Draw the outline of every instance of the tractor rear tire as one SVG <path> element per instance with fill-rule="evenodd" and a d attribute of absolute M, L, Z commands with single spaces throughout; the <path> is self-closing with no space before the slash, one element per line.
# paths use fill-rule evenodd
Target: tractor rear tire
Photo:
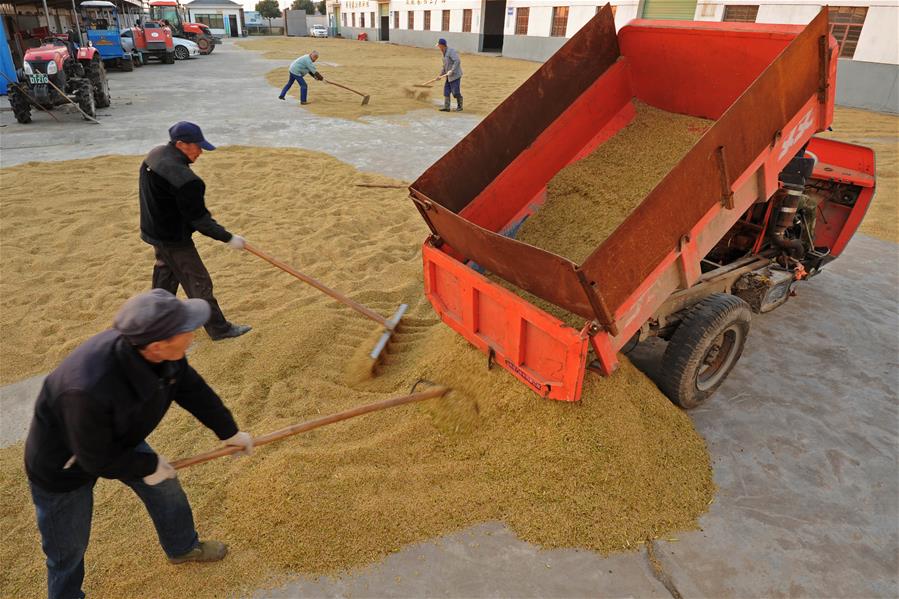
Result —
<path fill-rule="evenodd" d="M 7 97 L 16 119 L 19 123 L 26 124 L 31 122 L 31 104 L 23 92 L 13 85 L 8 85 Z"/>
<path fill-rule="evenodd" d="M 672 336 L 662 358 L 659 386 L 672 402 L 684 409 L 690 409 L 698 406 L 711 396 L 724 381 L 741 356 L 750 327 L 751 308 L 744 300 L 726 293 L 714 293 L 691 308 Z"/>
<path fill-rule="evenodd" d="M 102 62 L 96 55 L 90 62 L 86 70 L 92 86 L 95 100 L 96 107 L 105 108 L 110 106 L 110 96 L 105 69 Z"/>
<path fill-rule="evenodd" d="M 123 57 L 118 60 L 118 65 L 120 69 L 125 72 L 130 72 L 134 70 L 135 66 L 133 61 L 130 56 L 128 57 Z"/>
<path fill-rule="evenodd" d="M 96 106 L 93 86 L 90 81 L 82 80 L 76 92 L 76 97 L 77 103 L 80 109 L 91 118 L 96 117 Z M 84 120 L 89 120 L 88 118 L 83 116 Z"/>

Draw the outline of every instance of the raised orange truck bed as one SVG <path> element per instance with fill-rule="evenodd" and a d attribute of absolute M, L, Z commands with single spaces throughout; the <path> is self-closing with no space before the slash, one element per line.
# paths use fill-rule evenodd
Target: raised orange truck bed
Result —
<path fill-rule="evenodd" d="M 588 366 L 610 375 L 617 368 L 617 353 L 631 342 L 655 335 L 680 343 L 702 314 L 687 318 L 689 310 L 730 311 L 738 323 L 719 334 L 701 357 L 701 370 L 677 374 L 666 393 L 686 408 L 714 391 L 738 359 L 748 326 L 748 309 L 763 312 L 784 302 L 795 281 L 813 274 L 842 251 L 863 217 L 874 191 L 873 153 L 867 148 L 811 138 L 832 123 L 837 53 L 836 41 L 829 35 L 825 9 L 808 26 L 634 20 L 616 33 L 608 4 L 509 98 L 410 186 L 411 198 L 432 232 L 422 247 L 426 295 L 441 319 L 489 357 L 544 398 L 578 401 Z M 514 239 L 520 225 L 543 206 L 548 183 L 561 169 L 589 155 L 633 120 L 636 100 L 665 111 L 709 119 L 712 125 L 610 236 L 579 263 Z M 483 270 L 584 320 L 582 327 L 575 329 L 482 275 Z M 693 396 L 672 390 L 694 376 Z"/>

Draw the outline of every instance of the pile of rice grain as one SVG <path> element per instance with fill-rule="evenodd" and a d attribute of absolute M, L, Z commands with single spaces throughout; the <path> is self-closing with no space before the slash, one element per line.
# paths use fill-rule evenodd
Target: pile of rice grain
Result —
<path fill-rule="evenodd" d="M 562 169 L 548 184 L 546 203 L 522 225 L 516 239 L 554 253 L 580 264 L 615 230 L 664 177 L 683 157 L 712 123 L 707 120 L 664 111 L 636 101 L 636 116 L 628 125 L 586 157 Z"/>
<path fill-rule="evenodd" d="M 229 319 L 254 325 L 252 334 L 215 344 L 200 333 L 190 361 L 218 391 L 243 427 L 258 435 L 294 423 L 407 392 L 419 378 L 446 384 L 478 403 L 477 426 L 447 428 L 434 401 L 372 414 L 259 448 L 253 457 L 224 459 L 183 470 L 179 477 L 190 499 L 201 536 L 227 541 L 232 553 L 221 563 L 170 567 L 158 546 L 150 520 L 132 492 L 115 480 L 98 482 L 85 588 L 89 595 L 174 597 L 234 595 L 299 574 L 335 574 L 385 558 L 405 545 L 490 520 L 504 521 L 522 538 L 545 547 L 582 547 L 605 551 L 634 548 L 644 539 L 694 527 L 714 493 L 708 451 L 687 416 L 672 406 L 645 376 L 625 361 L 613 378 L 587 377 L 581 403 L 544 402 L 502 369 L 486 370 L 486 358 L 437 320 L 423 296 L 419 245 L 427 230 L 401 189 L 364 189 L 354 184 L 371 179 L 327 155 L 289 149 L 227 148 L 202 156 L 196 168 L 208 183 L 208 202 L 216 219 L 278 257 L 387 315 L 403 300 L 411 304 L 379 377 L 350 387 L 345 380 L 346 358 L 373 335 L 372 323 L 251 256 L 199 238 L 198 246 L 213 276 L 220 302 Z M 109 157 L 50 165 L 27 165 L 3 170 L 0 221 L 4 242 L 19 249 L 0 264 L 5 338 L 0 359 L 22 352 L 16 371 L 23 376 L 53 367 L 60 354 L 31 349 L 40 339 L 53 349 L 95 332 L 110 320 L 122 297 L 148 286 L 153 254 L 137 237 L 135 192 L 122 193 L 121 181 L 136 178 L 134 157 Z M 44 593 L 44 565 L 18 446 L 0 449 L 0 563 L 0 596 L 37 597 Z M 214 436 L 175 406 L 148 442 L 171 460 L 216 447 Z M 65 304 L 94 288 L 95 320 L 82 322 L 84 306 Z M 28 190 L 66 183 L 72 195 L 53 200 Z M 59 264 L 60 276 L 39 277 L 34 269 L 45 262 Z M 40 295 L 21 327 L 12 320 L 25 316 L 24 298 Z M 94 231 L 96 235 L 40 235 L 57 230 Z M 300 186 L 282 173 L 306 172 Z M 16 302 L 8 295 L 19 284 Z"/>

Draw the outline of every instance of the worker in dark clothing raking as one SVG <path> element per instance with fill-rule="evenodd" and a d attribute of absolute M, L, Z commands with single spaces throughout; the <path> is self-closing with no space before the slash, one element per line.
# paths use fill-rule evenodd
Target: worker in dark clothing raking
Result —
<path fill-rule="evenodd" d="M 175 295 L 180 284 L 188 297 L 206 299 L 211 309 L 211 315 L 205 327 L 211 339 L 218 340 L 239 336 L 251 331 L 251 326 L 232 324 L 226 320 L 213 293 L 212 280 L 192 241 L 194 231 L 223 242 L 235 249 L 244 249 L 245 239 L 229 232 L 212 218 L 205 204 L 205 183 L 189 168 L 205 150 L 215 150 L 214 146 L 205 139 L 199 126 L 189 122 L 178 122 L 169 129 L 170 143 L 152 149 L 141 165 L 139 182 L 141 239 L 154 247 L 155 261 L 151 287 L 164 289 Z"/>
<path fill-rule="evenodd" d="M 228 408 L 186 360 L 185 353 L 193 339 L 193 331 L 203 325 L 211 315 L 208 303 L 201 299 L 180 300 L 165 290 L 154 289 L 127 300 L 114 319 L 113 328 L 97 334 L 78 347 L 46 378 L 39 394 L 25 445 L 25 464 L 47 564 L 49 599 L 83 598 L 84 556 L 89 540 L 93 507 L 93 490 L 98 478 L 119 479 L 134 490 L 151 516 L 161 545 L 171 563 L 218 561 L 226 555 L 227 547 L 217 540 L 199 541 L 189 503 L 177 479 L 175 469 L 144 441 L 160 422 L 173 401 L 180 405 L 227 444 L 241 448 L 241 453 L 251 453 L 254 439 L 247 433 L 239 430 Z M 146 567 L 156 568 L 148 555 Z"/>

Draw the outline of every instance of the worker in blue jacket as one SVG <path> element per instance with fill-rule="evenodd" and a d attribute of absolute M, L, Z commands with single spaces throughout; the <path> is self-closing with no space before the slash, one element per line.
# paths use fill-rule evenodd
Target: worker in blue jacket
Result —
<path fill-rule="evenodd" d="M 83 598 L 84 557 L 90 535 L 94 487 L 98 478 L 117 479 L 132 489 L 144 504 L 151 517 L 163 550 L 171 563 L 220 561 L 228 550 L 220 540 L 199 540 L 190 506 L 172 465 L 149 446 L 145 440 L 161 421 L 173 402 L 184 408 L 226 444 L 238 447 L 246 454 L 253 449 L 252 436 L 238 428 L 232 415 L 217 395 L 187 361 L 185 354 L 197 329 L 209 319 L 211 311 L 206 299 L 181 300 L 161 288 L 129 298 L 116 316 L 112 328 L 90 338 L 70 354 L 45 380 L 37 400 L 25 447 L 25 465 L 46 560 L 49 599 Z"/>
<path fill-rule="evenodd" d="M 462 75 L 461 60 L 458 53 L 455 49 L 449 48 L 445 39 L 441 38 L 438 41 L 437 46 L 441 51 L 443 58 L 442 69 L 440 75 L 446 77 L 444 85 L 444 107 L 439 110 L 445 112 L 450 112 L 450 97 L 451 93 L 456 99 L 457 103 L 456 111 L 461 112 L 463 109 L 463 98 L 461 92 L 461 81 Z"/>
<path fill-rule="evenodd" d="M 279 95 L 279 99 L 283 100 L 295 81 L 300 85 L 300 104 L 304 105 L 308 104 L 307 98 L 308 86 L 304 79 L 304 75 L 310 75 L 318 81 L 324 81 L 323 77 L 317 70 L 314 63 L 318 59 L 319 55 L 317 51 L 313 51 L 296 59 L 291 64 L 289 68 L 289 79 Z"/>

